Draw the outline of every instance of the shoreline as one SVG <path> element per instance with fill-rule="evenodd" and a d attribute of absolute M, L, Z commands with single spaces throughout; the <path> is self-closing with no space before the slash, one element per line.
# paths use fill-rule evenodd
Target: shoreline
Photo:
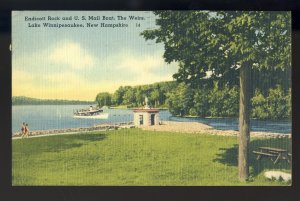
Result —
<path fill-rule="evenodd" d="M 208 125 L 198 122 L 186 122 L 166 121 L 162 121 L 162 125 L 144 126 L 139 126 L 136 128 L 141 128 L 142 130 L 157 131 L 161 131 L 181 133 L 207 134 L 213 135 L 230 136 L 238 136 L 239 132 L 234 130 L 218 130 Z M 82 132 L 85 132 L 103 131 L 120 129 L 125 128 L 135 128 L 132 122 L 127 123 L 107 124 L 102 124 L 94 126 L 88 127 L 71 128 L 61 129 L 57 129 L 43 130 L 31 131 L 28 138 L 33 137 L 37 137 L 57 135 L 74 134 Z M 254 131 L 249 133 L 251 137 L 270 138 L 291 138 L 291 133 L 283 133 L 261 132 Z M 12 139 L 21 139 L 20 131 L 12 134 Z"/>
<path fill-rule="evenodd" d="M 54 135 L 70 134 L 74 134 L 82 132 L 91 132 L 98 131 L 115 130 L 121 128 L 132 128 L 133 126 L 132 122 L 128 122 L 130 123 L 126 123 L 106 124 L 102 124 L 89 127 L 68 128 L 62 129 L 58 129 L 40 130 L 30 131 L 29 134 L 28 138 L 33 137 L 49 136 Z M 17 132 L 12 134 L 12 139 L 21 139 L 21 133 L 19 132 Z"/>
<path fill-rule="evenodd" d="M 227 136 L 238 136 L 239 132 L 240 131 L 230 130 L 221 130 L 215 129 L 212 127 L 208 125 L 198 122 L 183 122 L 167 121 L 163 121 L 163 125 L 157 125 L 146 127 L 140 126 L 140 128 L 144 130 L 161 131 L 179 132 L 184 133 L 206 134 L 216 135 Z M 258 137 L 265 138 L 263 137 L 272 138 L 291 138 L 291 134 L 289 133 L 281 133 L 269 132 L 255 131 L 251 131 L 250 134 L 251 137 Z"/>

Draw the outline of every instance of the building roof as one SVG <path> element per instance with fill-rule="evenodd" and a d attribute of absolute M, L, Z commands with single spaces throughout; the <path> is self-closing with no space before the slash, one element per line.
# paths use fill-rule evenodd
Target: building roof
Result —
<path fill-rule="evenodd" d="M 142 108 L 144 109 L 134 109 L 133 112 L 144 112 L 153 113 L 157 113 L 160 111 L 157 109 L 146 109 Z"/>

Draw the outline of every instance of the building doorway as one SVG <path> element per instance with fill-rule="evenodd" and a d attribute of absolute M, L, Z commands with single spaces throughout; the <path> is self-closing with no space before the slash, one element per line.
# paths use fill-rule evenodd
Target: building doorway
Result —
<path fill-rule="evenodd" d="M 139 125 L 143 125 L 143 115 L 139 115 Z"/>
<path fill-rule="evenodd" d="M 151 114 L 151 125 L 155 125 L 155 114 Z"/>

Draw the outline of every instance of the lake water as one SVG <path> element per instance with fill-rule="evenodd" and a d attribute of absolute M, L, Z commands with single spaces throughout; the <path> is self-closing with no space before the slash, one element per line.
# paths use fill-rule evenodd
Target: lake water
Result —
<path fill-rule="evenodd" d="M 103 111 L 109 113 L 108 119 L 83 119 L 73 118 L 73 112 L 78 109 L 89 108 L 88 105 L 31 105 L 22 106 L 12 106 L 12 132 L 19 132 L 21 127 L 22 122 L 28 123 L 30 131 L 37 130 L 57 129 L 70 128 L 87 127 L 99 124 L 106 123 L 111 123 L 128 122 L 133 121 L 133 114 L 132 110 L 128 109 L 107 109 Z M 165 110 L 160 112 L 160 116 L 161 120 L 168 120 L 171 115 L 168 111 Z"/>
<path fill-rule="evenodd" d="M 211 126 L 216 129 L 225 130 L 238 130 L 238 119 L 236 118 L 191 118 L 185 117 L 187 118 L 177 117 L 170 117 L 171 122 L 172 121 L 176 121 L 185 122 L 187 121 L 192 122 L 198 122 L 206 124 Z M 251 131 L 261 131 L 265 132 L 284 133 L 291 133 L 291 121 L 285 120 L 276 121 L 266 120 L 261 120 L 251 119 Z"/>
<path fill-rule="evenodd" d="M 110 113 L 108 119 L 73 119 L 73 111 L 75 110 L 90 107 L 87 105 L 33 105 L 35 106 L 28 105 L 24 106 L 12 106 L 12 132 L 19 132 L 21 127 L 22 122 L 28 123 L 31 131 L 36 130 L 59 129 L 68 128 L 87 127 L 103 123 L 113 123 L 133 121 L 133 112 L 129 109 L 108 109 L 104 111 Z M 174 117 L 166 110 L 162 110 L 160 113 L 160 120 L 182 121 L 187 122 L 185 121 L 199 122 L 207 124 L 217 129 L 230 130 L 238 130 L 238 120 L 234 118 L 190 118 Z M 283 133 L 291 133 L 291 121 L 269 121 L 251 120 L 251 131 L 263 131 Z"/>

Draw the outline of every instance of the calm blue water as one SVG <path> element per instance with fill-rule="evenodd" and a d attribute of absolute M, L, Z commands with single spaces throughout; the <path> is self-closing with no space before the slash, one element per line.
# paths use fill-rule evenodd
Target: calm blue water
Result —
<path fill-rule="evenodd" d="M 216 129 L 225 130 L 238 130 L 238 119 L 236 118 L 191 118 L 185 117 L 187 118 L 177 117 L 170 117 L 171 122 L 172 121 L 179 121 L 184 122 L 188 121 L 193 122 L 198 122 L 206 124 L 211 126 Z M 251 131 L 262 131 L 266 132 L 285 133 L 291 133 L 291 121 L 284 120 L 280 121 L 260 120 L 251 119 L 250 123 L 251 127 Z"/>
<path fill-rule="evenodd" d="M 87 127 L 103 123 L 111 123 L 126 122 L 133 121 L 133 114 L 132 110 L 126 109 L 107 109 L 103 111 L 110 113 L 108 119 L 81 119 L 73 118 L 73 111 L 84 108 L 89 108 L 89 105 L 35 105 L 33 106 L 29 105 L 24 106 L 12 106 L 12 132 L 20 132 L 22 122 L 28 123 L 30 131 L 37 130 L 57 129 L 68 128 Z M 160 116 L 161 120 L 168 120 L 171 115 L 168 111 L 161 111 Z"/>
<path fill-rule="evenodd" d="M 87 105 L 37 105 L 33 106 L 12 106 L 12 132 L 19 132 L 23 121 L 28 122 L 30 130 L 35 130 L 58 129 L 67 128 L 86 127 L 104 123 L 113 123 L 133 121 L 133 114 L 132 110 L 126 109 L 108 109 L 104 112 L 110 113 L 108 119 L 73 119 L 73 110 L 75 110 L 90 107 Z M 159 112 L 161 120 L 182 121 L 186 122 L 187 121 L 199 122 L 207 124 L 217 129 L 228 130 L 238 130 L 238 120 L 234 118 L 189 118 L 173 117 L 166 109 Z M 251 131 L 263 131 L 283 133 L 291 133 L 291 121 L 267 121 L 251 120 Z"/>

